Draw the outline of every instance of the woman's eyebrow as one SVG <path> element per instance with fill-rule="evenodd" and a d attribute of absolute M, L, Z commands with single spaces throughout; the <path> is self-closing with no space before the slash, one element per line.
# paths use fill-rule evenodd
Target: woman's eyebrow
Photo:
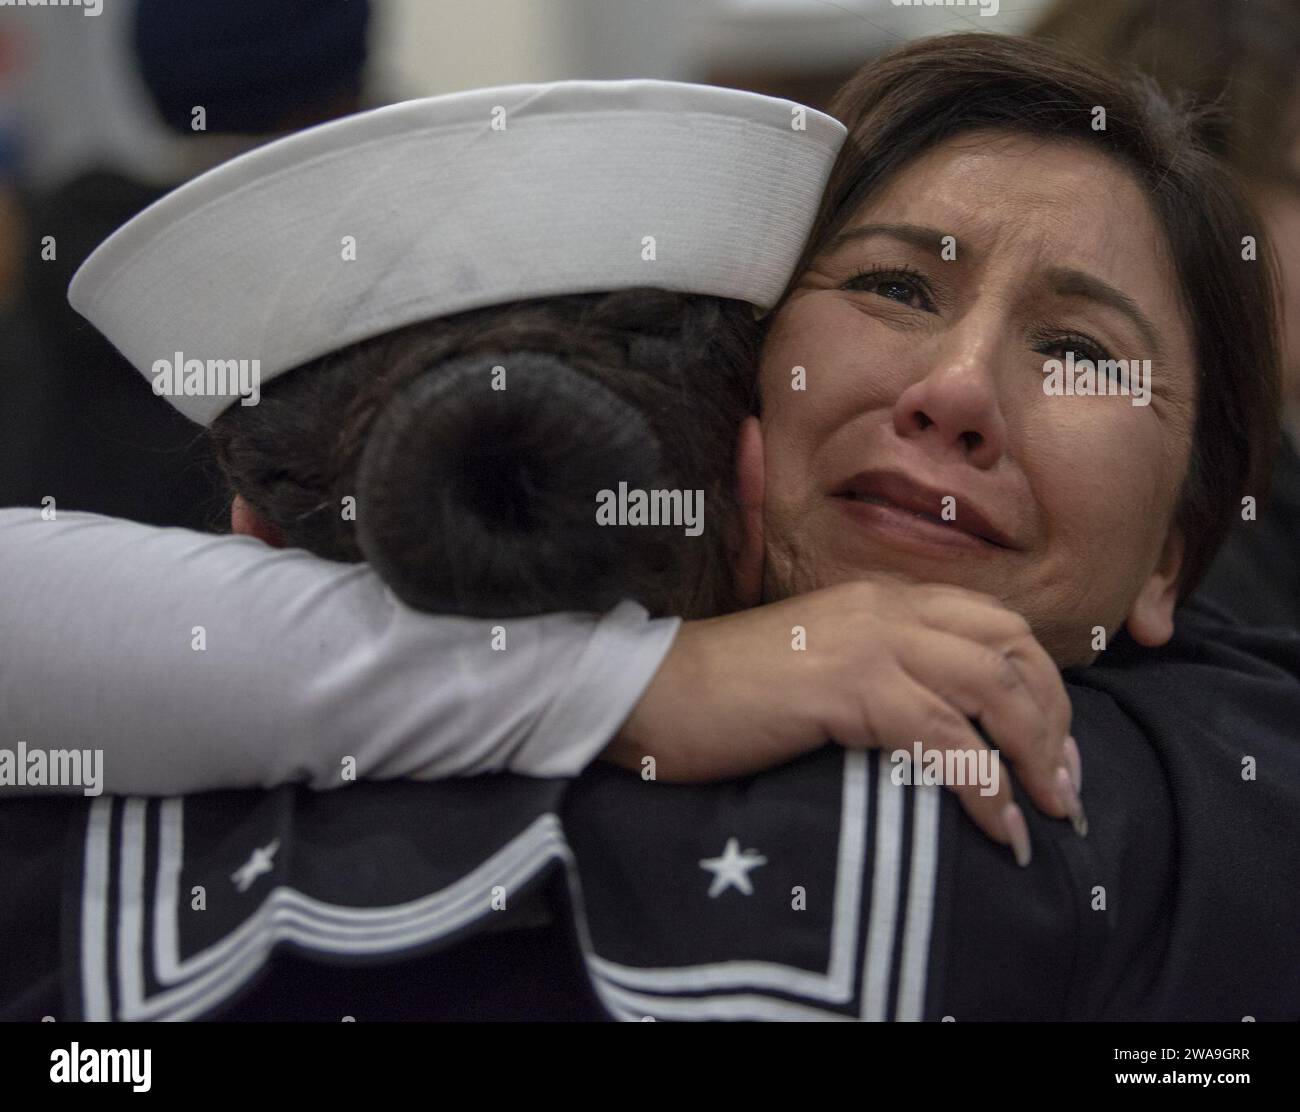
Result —
<path fill-rule="evenodd" d="M 947 233 L 932 227 L 904 223 L 902 224 L 868 224 L 843 231 L 833 238 L 823 252 L 827 254 L 832 253 L 846 243 L 875 236 L 885 236 L 894 238 L 921 249 L 938 251 L 941 247 L 943 238 Z"/>
<path fill-rule="evenodd" d="M 1114 309 L 1128 317 L 1138 329 L 1153 358 L 1159 358 L 1163 353 L 1158 331 L 1131 296 L 1091 274 L 1073 268 L 1057 267 L 1048 270 L 1047 276 L 1052 285 L 1053 292 L 1061 296 L 1071 296 L 1089 299 Z"/>

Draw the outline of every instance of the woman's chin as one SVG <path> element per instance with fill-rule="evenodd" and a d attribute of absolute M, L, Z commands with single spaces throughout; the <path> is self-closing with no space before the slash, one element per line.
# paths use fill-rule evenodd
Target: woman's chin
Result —
<path fill-rule="evenodd" d="M 1060 669 L 1091 664 L 1105 648 L 1107 636 L 1103 628 L 1077 615 L 1063 616 L 1026 603 L 1026 597 L 1041 593 L 1026 589 L 1025 568 L 1020 568 L 1018 576 L 1002 566 L 992 568 L 970 558 L 941 558 L 881 546 L 864 559 L 859 551 L 850 559 L 823 559 L 811 564 L 769 557 L 766 601 L 773 601 L 818 589 L 868 578 L 890 577 L 901 582 L 947 584 L 997 598 L 1004 606 L 1024 617 L 1033 635 Z"/>
<path fill-rule="evenodd" d="M 963 546 L 946 547 L 925 537 L 915 541 L 907 537 L 895 543 L 882 542 L 864 546 L 859 540 L 846 551 L 843 545 L 825 560 L 819 560 L 815 572 L 816 586 L 826 586 L 871 576 L 885 575 L 916 583 L 944 583 L 995 596 L 1004 600 L 1008 585 L 1016 581 L 1016 571 L 1008 567 L 1009 552 L 986 553 Z"/>

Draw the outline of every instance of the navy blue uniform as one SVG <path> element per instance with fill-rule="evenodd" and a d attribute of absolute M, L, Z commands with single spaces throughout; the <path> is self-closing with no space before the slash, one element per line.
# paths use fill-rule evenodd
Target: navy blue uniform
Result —
<path fill-rule="evenodd" d="M 415 1018 L 572 1018 L 1161 1019 L 1300 1019 L 1300 899 L 1296 898 L 1300 796 L 1300 636 L 1248 631 L 1184 613 L 1175 642 L 1158 652 L 1117 644 L 1098 665 L 1069 674 L 1091 831 L 1084 840 L 1022 799 L 1035 851 L 1026 870 L 967 821 L 949 791 L 892 784 L 886 756 L 828 748 L 777 770 L 726 784 L 672 787 L 599 765 L 572 783 L 499 776 L 432 784 L 363 782 L 326 794 L 295 787 L 170 799 L 19 800 L 0 807 L 0 1006 L 8 1018 Z"/>

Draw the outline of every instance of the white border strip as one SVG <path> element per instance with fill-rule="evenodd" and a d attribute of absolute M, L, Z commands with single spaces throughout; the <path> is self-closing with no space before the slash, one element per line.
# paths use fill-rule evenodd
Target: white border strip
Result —
<path fill-rule="evenodd" d="M 83 865 L 83 883 L 80 945 L 82 1005 L 83 1020 L 106 1022 L 112 1018 L 108 986 L 107 949 L 110 833 L 113 798 L 97 798 L 89 809 Z"/>
<path fill-rule="evenodd" d="M 888 752 L 881 751 L 876 795 L 877 803 L 874 873 L 870 918 L 863 960 L 862 1019 L 869 1021 L 881 1021 L 886 1018 L 901 870 L 902 824 L 904 816 L 903 797 L 899 788 L 891 783 Z"/>
<path fill-rule="evenodd" d="M 941 787 L 920 784 L 912 789 L 917 792 L 914 810 L 912 863 L 901 966 L 899 995 L 895 1020 L 913 1022 L 923 1020 L 937 869 Z"/>

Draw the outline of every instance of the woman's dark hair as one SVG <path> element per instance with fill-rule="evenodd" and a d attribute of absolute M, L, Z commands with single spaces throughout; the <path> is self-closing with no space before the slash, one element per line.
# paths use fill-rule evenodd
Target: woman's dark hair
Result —
<path fill-rule="evenodd" d="M 1096 62 L 1040 42 L 994 34 L 963 34 L 917 41 L 868 64 L 841 89 L 828 109 L 850 129 L 796 276 L 824 249 L 865 201 L 920 154 L 959 134 L 987 128 L 1085 143 L 1125 166 L 1142 185 L 1168 242 L 1193 333 L 1197 395 L 1191 459 L 1175 515 L 1186 544 L 1178 588 L 1183 598 L 1197 585 L 1239 511 L 1243 494 L 1262 495 L 1267 488 L 1269 463 L 1279 436 L 1279 383 L 1275 261 L 1262 237 L 1262 230 L 1232 174 L 1197 142 L 1197 115 L 1168 101 L 1148 79 L 1105 72 Z M 1243 259 L 1243 236 L 1259 240 L 1259 261 Z M 1094 129 L 1097 107 L 1105 108 L 1105 130 Z"/>
<path fill-rule="evenodd" d="M 570 609 L 601 610 L 631 596 L 653 612 L 705 616 L 736 608 L 729 558 L 738 525 L 733 464 L 737 428 L 751 406 L 758 331 L 747 303 L 652 289 L 632 289 L 613 293 L 556 297 L 475 310 L 393 331 L 315 360 L 268 383 L 257 406 L 229 408 L 211 427 L 218 460 L 235 491 L 288 542 L 330 559 L 370 562 L 395 593 L 410 605 L 440 613 L 510 616 Z M 703 491 L 703 534 L 687 536 L 683 524 L 597 524 L 598 494 L 627 490 Z"/>

